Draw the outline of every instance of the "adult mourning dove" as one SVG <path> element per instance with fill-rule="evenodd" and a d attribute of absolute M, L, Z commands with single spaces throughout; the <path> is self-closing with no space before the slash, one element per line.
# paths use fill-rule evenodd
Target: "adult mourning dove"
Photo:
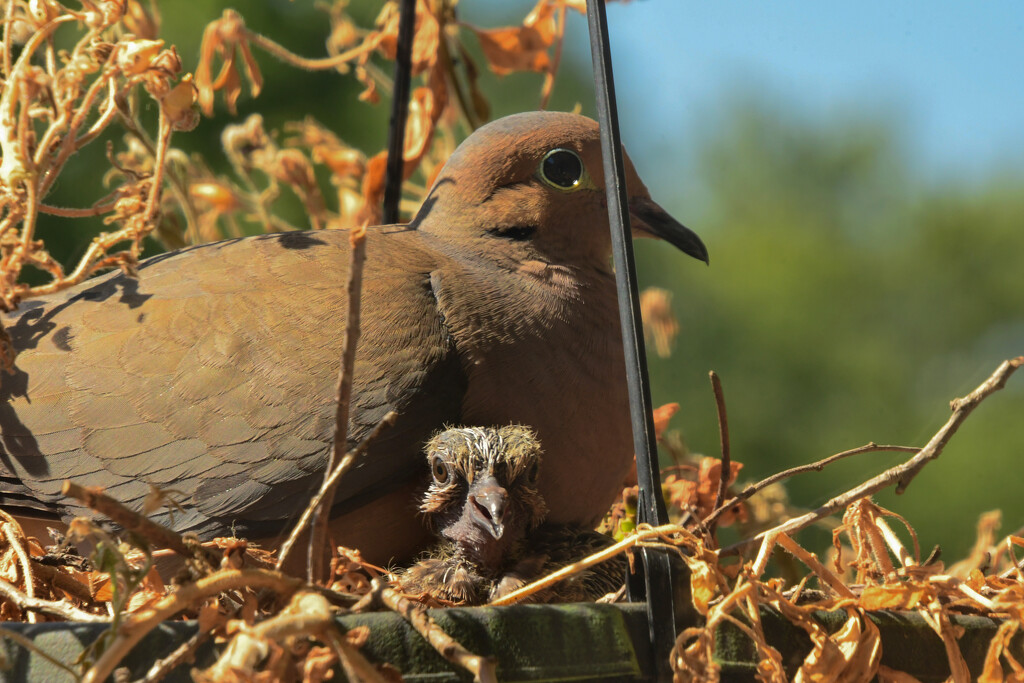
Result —
<path fill-rule="evenodd" d="M 452 428 L 431 439 L 426 449 L 432 480 L 422 499 L 421 511 L 440 541 L 421 560 L 399 575 L 399 587 L 407 593 L 425 595 L 440 601 L 473 605 L 488 602 L 614 543 L 611 538 L 580 526 L 543 524 L 548 510 L 537 486 L 541 463 L 541 446 L 531 429 L 514 425 L 500 428 Z M 626 560 L 621 556 L 582 571 L 530 597 L 532 602 L 560 602 L 593 600 L 618 589 L 625 579 Z"/>
<path fill-rule="evenodd" d="M 539 484 L 554 522 L 594 523 L 611 503 L 632 463 L 632 445 L 597 123 L 580 115 L 547 112 L 513 115 L 480 128 L 462 143 L 445 166 L 411 224 L 370 228 L 348 442 L 356 445 L 390 409 L 399 416 L 341 482 L 334 509 L 333 538 L 378 561 L 411 557 L 428 538 L 415 514 L 415 481 L 422 472 L 421 445 L 443 424 L 531 424 L 545 444 L 548 462 Z M 138 280 L 114 272 L 55 295 L 26 302 L 4 321 L 19 352 L 15 374 L 0 377 L 0 506 L 19 515 L 54 520 L 84 513 L 81 506 L 60 496 L 63 479 L 99 486 L 129 505 L 139 506 L 152 485 L 175 490 L 183 510 L 158 514 L 157 519 L 204 538 L 235 533 L 254 539 L 275 539 L 299 514 L 322 478 L 333 440 L 337 376 L 344 336 L 350 236 L 343 230 L 266 234 L 199 246 L 155 256 L 140 263 Z M 629 208 L 635 233 L 663 238 L 697 259 L 708 260 L 702 241 L 655 204 L 627 159 Z"/>

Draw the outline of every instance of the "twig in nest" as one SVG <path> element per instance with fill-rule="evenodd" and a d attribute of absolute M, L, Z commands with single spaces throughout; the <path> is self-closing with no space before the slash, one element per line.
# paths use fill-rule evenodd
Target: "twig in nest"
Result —
<path fill-rule="evenodd" d="M 966 418 L 983 400 L 996 391 L 1003 388 L 1008 379 L 1024 362 L 1024 355 L 1003 362 L 990 377 L 967 396 L 953 400 L 949 405 L 953 413 L 947 422 L 925 446 L 918 455 L 911 459 L 904 468 L 899 468 L 896 494 L 903 493 L 912 480 L 927 463 L 939 457 L 946 444 Z"/>
<path fill-rule="evenodd" d="M 212 569 L 220 563 L 215 553 L 199 544 L 188 545 L 181 535 L 169 528 L 151 520 L 103 493 L 101 489 L 96 487 L 84 487 L 71 481 L 65 481 L 62 490 L 63 495 L 77 499 L 95 511 L 105 515 L 127 531 L 133 532 L 150 541 L 154 546 L 168 548 L 188 559 L 198 558 L 207 563 Z"/>
<path fill-rule="evenodd" d="M 473 673 L 476 683 L 497 683 L 494 659 L 473 654 L 444 631 L 429 615 L 425 607 L 403 596 L 397 591 L 385 585 L 378 578 L 372 581 L 374 598 L 389 609 L 399 614 L 429 643 L 447 660 L 464 668 Z"/>
<path fill-rule="evenodd" d="M 721 452 L 721 461 L 719 486 L 715 501 L 715 508 L 721 507 L 731 479 L 731 451 L 726 406 L 721 381 L 716 372 L 712 371 L 709 374 L 716 403 L 718 417 Z M 714 539 L 718 517 L 717 516 L 705 522 L 709 538 Z"/>
<path fill-rule="evenodd" d="M 829 586 L 840 596 L 844 598 L 855 598 L 853 592 L 844 584 L 842 580 L 820 562 L 814 554 L 807 551 L 798 545 L 786 533 L 778 533 L 765 537 L 756 560 L 751 568 L 751 573 L 758 578 L 763 574 L 772 551 L 776 544 L 780 545 L 809 568 L 818 576 L 821 583 Z"/>
<path fill-rule="evenodd" d="M 241 673 L 243 678 L 256 678 L 255 668 L 268 654 L 268 641 L 280 642 L 288 638 L 302 636 L 311 636 L 330 644 L 345 669 L 357 674 L 349 679 L 373 683 L 387 683 L 372 664 L 350 643 L 339 633 L 330 604 L 324 596 L 316 592 L 302 592 L 295 595 L 284 609 L 279 614 L 255 625 L 241 627 L 215 664 L 195 677 L 199 681 L 217 681 L 237 678 Z"/>
<path fill-rule="evenodd" d="M 1024 363 L 1024 356 L 1002 362 L 992 375 L 967 396 L 950 402 L 953 414 L 947 422 L 918 453 L 904 463 L 891 468 L 854 488 L 833 498 L 815 510 L 726 548 L 723 552 L 734 553 L 759 542 L 769 534 L 781 532 L 791 534 L 845 507 L 854 501 L 874 494 L 896 483 L 896 493 L 901 493 L 921 469 L 929 462 L 937 458 L 949 440 L 969 414 L 987 397 L 1004 386 L 1011 374 Z"/>
<path fill-rule="evenodd" d="M 514 604 L 572 575 L 587 569 L 648 540 L 683 531 L 683 527 L 673 524 L 667 524 L 656 527 L 649 527 L 644 525 L 618 542 L 586 557 L 563 567 L 537 580 L 488 603 L 491 606 L 501 606 Z"/>
<path fill-rule="evenodd" d="M 822 471 L 826 466 L 844 458 L 868 452 L 884 451 L 907 452 L 917 453 L 920 449 L 916 447 L 895 445 L 879 445 L 871 442 L 866 445 L 840 452 L 813 463 L 794 467 L 777 473 L 749 486 L 724 504 L 720 504 L 703 520 L 706 526 L 717 520 L 722 514 L 766 487 L 796 475 L 813 471 Z"/>
<path fill-rule="evenodd" d="M 83 583 L 56 567 L 41 564 L 33 558 L 33 571 L 40 579 L 69 594 L 76 599 L 84 603 L 95 603 L 94 598 L 88 587 Z"/>
<path fill-rule="evenodd" d="M 109 618 L 83 611 L 64 601 L 54 601 L 38 598 L 21 592 L 14 586 L 0 578 L 0 595 L 24 611 L 31 613 L 38 612 L 62 618 L 69 621 L 92 623 L 109 623 Z"/>
<path fill-rule="evenodd" d="M 340 477 L 336 479 L 332 476 L 347 458 L 340 455 L 346 452 L 348 433 L 349 411 L 352 392 L 355 357 L 360 331 L 360 308 L 363 273 L 366 255 L 366 229 L 365 226 L 351 231 L 350 242 L 352 248 L 348 286 L 348 305 L 347 322 L 341 366 L 339 372 L 334 440 L 328 465 L 324 473 L 324 483 L 321 489 L 321 499 L 314 508 L 314 519 L 309 538 L 307 576 L 310 583 L 319 584 L 323 577 L 327 529 L 335 494 Z"/>
<path fill-rule="evenodd" d="M 3 533 L 17 558 L 22 571 L 22 575 L 26 590 L 26 599 L 35 600 L 34 585 L 34 577 L 32 569 L 32 564 L 29 559 L 29 555 L 25 547 L 26 540 L 20 526 L 13 517 L 0 509 L 0 515 L 3 519 Z M 29 611 L 27 616 L 29 623 L 37 623 L 35 612 Z"/>
<path fill-rule="evenodd" d="M 327 490 L 331 487 L 335 487 L 340 479 L 357 459 L 385 428 L 393 424 L 397 416 L 396 411 L 391 411 L 377 424 L 369 436 L 355 448 L 348 452 L 321 487 L 320 491 L 312 498 L 284 544 L 282 544 L 275 568 L 280 571 L 289 558 L 296 543 L 301 535 L 305 530 L 316 509 L 320 506 L 328 494 L 334 492 Z"/>
<path fill-rule="evenodd" d="M 105 680 L 128 652 L 149 632 L 170 617 L 201 600 L 229 590 L 244 588 L 258 589 L 269 588 L 284 594 L 293 593 L 302 586 L 302 581 L 273 571 L 256 569 L 242 570 L 221 570 L 182 587 L 146 608 L 125 616 L 115 638 L 82 678 L 80 683 L 98 683 Z"/>

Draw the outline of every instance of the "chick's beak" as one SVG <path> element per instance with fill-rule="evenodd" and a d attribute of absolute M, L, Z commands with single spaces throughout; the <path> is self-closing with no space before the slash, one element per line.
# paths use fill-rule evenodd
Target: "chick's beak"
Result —
<path fill-rule="evenodd" d="M 662 238 L 696 259 L 709 263 L 709 258 L 707 250 L 701 239 L 694 232 L 677 221 L 655 202 L 646 197 L 636 197 L 630 200 L 629 205 L 632 230 L 639 236 Z"/>
<path fill-rule="evenodd" d="M 485 529 L 496 539 L 500 539 L 504 531 L 503 517 L 505 513 L 508 494 L 493 476 L 489 475 L 478 481 L 473 487 L 473 491 L 469 495 L 470 511 L 476 523 Z"/>

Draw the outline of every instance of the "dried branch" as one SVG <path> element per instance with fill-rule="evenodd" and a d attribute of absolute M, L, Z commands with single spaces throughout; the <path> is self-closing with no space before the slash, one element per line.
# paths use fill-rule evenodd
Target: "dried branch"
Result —
<path fill-rule="evenodd" d="M 186 559 L 198 559 L 212 568 L 219 564 L 219 559 L 214 552 L 197 543 L 190 544 L 177 532 L 152 520 L 105 494 L 97 487 L 84 487 L 70 481 L 65 481 L 62 490 L 63 495 L 77 499 L 95 511 L 105 515 L 127 531 L 132 532 L 150 541 L 154 546 L 168 548 Z"/>
<path fill-rule="evenodd" d="M 1024 363 L 1024 356 L 1002 362 L 992 375 L 967 396 L 950 402 L 953 414 L 947 422 L 917 454 L 903 464 L 893 467 L 852 489 L 833 498 L 815 510 L 790 520 L 769 530 L 724 549 L 724 553 L 737 552 L 761 541 L 769 534 L 781 532 L 790 535 L 821 519 L 834 513 L 859 499 L 873 494 L 896 483 L 896 493 L 901 493 L 924 465 L 938 457 L 949 440 L 969 414 L 987 397 L 1004 386 L 1010 375 Z"/>
<path fill-rule="evenodd" d="M 765 537 L 761 545 L 758 555 L 750 569 L 752 576 L 759 577 L 763 574 L 775 545 L 780 545 L 814 572 L 822 583 L 829 586 L 840 596 L 844 598 L 855 598 L 854 594 L 842 581 L 836 574 L 820 563 L 816 555 L 805 550 L 794 542 L 787 534 L 780 532 Z"/>
<path fill-rule="evenodd" d="M 310 501 L 285 543 L 281 547 L 275 568 L 280 571 L 286 564 L 299 538 L 309 524 L 314 512 L 326 497 L 327 487 L 336 485 L 356 460 L 377 437 L 384 429 L 392 425 L 397 417 L 397 412 L 391 411 L 377 424 L 369 436 L 355 448 L 348 452 L 328 479 L 321 487 L 320 491 Z"/>
<path fill-rule="evenodd" d="M 69 594 L 74 598 L 84 603 L 94 603 L 93 596 L 88 587 L 68 574 L 56 567 L 45 565 L 33 560 L 33 570 L 36 576 L 58 589 Z"/>
<path fill-rule="evenodd" d="M 714 505 L 716 509 L 721 507 L 731 479 L 731 453 L 727 412 L 721 380 L 716 372 L 710 371 L 709 375 L 715 399 L 718 417 L 721 452 L 721 465 L 718 490 Z M 709 538 L 714 539 L 718 516 L 710 516 L 704 522 Z"/>
<path fill-rule="evenodd" d="M 925 446 L 920 454 L 907 463 L 907 467 L 898 470 L 897 494 L 903 493 L 912 480 L 928 462 L 938 458 L 947 443 L 970 413 L 987 397 L 1004 386 L 1009 377 L 1024 363 L 1024 355 L 1003 362 L 990 377 L 967 396 L 953 400 L 950 404 L 953 414 L 947 422 Z"/>
<path fill-rule="evenodd" d="M 340 478 L 334 479 L 333 483 L 329 483 L 334 472 L 345 459 L 340 455 L 346 452 L 350 407 L 353 384 L 355 358 L 360 332 L 360 309 L 363 274 L 366 256 L 366 231 L 365 226 L 350 232 L 351 257 L 347 291 L 348 301 L 347 321 L 341 366 L 339 370 L 334 439 L 328 465 L 324 473 L 324 484 L 321 489 L 322 499 L 314 511 L 314 516 L 309 538 L 307 576 L 310 583 L 318 584 L 323 580 L 326 539 L 330 513 Z"/>
<path fill-rule="evenodd" d="M 705 524 L 709 524 L 739 503 L 748 499 L 758 492 L 773 484 L 799 474 L 814 471 L 821 471 L 829 464 L 848 457 L 868 452 L 886 451 L 918 453 L 920 449 L 916 447 L 895 445 L 879 445 L 871 442 L 866 445 L 844 451 L 815 462 L 790 468 L 772 475 L 754 484 L 749 485 L 742 491 L 728 501 L 718 506 L 703 520 Z"/>
<path fill-rule="evenodd" d="M 93 614 L 77 608 L 65 601 L 59 600 L 55 601 L 38 598 L 25 594 L 9 583 L 0 578 L 0 595 L 21 609 L 32 613 L 37 612 L 54 616 L 70 621 L 89 623 L 107 623 L 111 620 L 107 617 Z"/>
<path fill-rule="evenodd" d="M 199 630 L 188 639 L 183 642 L 168 655 L 155 661 L 150 667 L 142 680 L 142 683 L 155 683 L 166 677 L 168 673 L 183 663 L 193 660 L 198 648 L 215 636 L 213 631 L 205 631 Z"/>
<path fill-rule="evenodd" d="M 4 535 L 17 558 L 22 571 L 22 578 L 26 588 L 26 599 L 35 601 L 34 584 L 34 577 L 28 553 L 24 547 L 25 539 L 17 522 L 5 511 L 0 510 L 0 514 L 4 518 L 3 527 Z M 36 615 L 29 611 L 28 618 L 29 623 L 36 623 Z"/>
<path fill-rule="evenodd" d="M 575 562 L 567 565 L 537 580 L 488 603 L 491 606 L 502 606 L 514 604 L 561 581 L 570 576 L 609 559 L 617 555 L 654 538 L 663 538 L 671 534 L 679 533 L 690 534 L 682 527 L 673 523 L 655 527 L 640 525 L 635 531 L 616 543 Z"/>
<path fill-rule="evenodd" d="M 201 600 L 229 590 L 245 588 L 255 589 L 266 588 L 285 596 L 302 588 L 303 581 L 274 571 L 257 569 L 239 570 L 228 569 L 219 571 L 178 589 L 145 609 L 125 616 L 115 638 L 81 679 L 81 683 L 98 683 L 105 681 L 125 655 L 147 634 L 162 622 Z"/>

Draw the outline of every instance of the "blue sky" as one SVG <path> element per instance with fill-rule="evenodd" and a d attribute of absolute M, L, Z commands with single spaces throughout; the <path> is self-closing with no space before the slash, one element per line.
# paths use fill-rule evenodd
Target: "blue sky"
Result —
<path fill-rule="evenodd" d="M 829 2 L 642 0 L 608 5 L 616 79 L 624 137 L 631 148 L 650 148 L 677 137 L 670 132 L 681 126 L 684 141 L 701 120 L 712 120 L 731 92 L 754 89 L 766 97 L 780 99 L 813 118 L 864 112 L 893 120 L 913 163 L 931 177 L 978 177 L 1000 167 L 1024 168 L 1024 4 L 1010 0 L 971 3 L 940 0 L 927 3 L 904 0 L 850 3 Z M 585 18 L 573 14 L 569 28 L 572 40 L 567 55 L 589 63 Z M 518 14 L 533 3 L 523 2 Z"/>

